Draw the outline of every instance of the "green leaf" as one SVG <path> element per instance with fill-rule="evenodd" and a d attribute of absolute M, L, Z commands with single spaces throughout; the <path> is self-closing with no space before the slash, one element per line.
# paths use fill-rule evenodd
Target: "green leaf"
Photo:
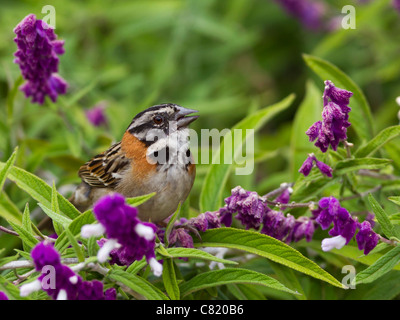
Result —
<path fill-rule="evenodd" d="M 400 196 L 392 196 L 388 198 L 389 200 L 396 204 L 400 206 Z"/>
<path fill-rule="evenodd" d="M 10 300 L 29 300 L 29 298 L 25 297 L 24 298 L 20 296 L 20 292 L 18 288 L 11 282 L 4 278 L 5 277 L 0 276 L 0 291 L 4 292 Z"/>
<path fill-rule="evenodd" d="M 169 236 L 171 232 L 175 222 L 180 213 L 181 207 L 181 202 L 180 202 L 177 209 L 169 220 L 165 231 L 164 238 L 164 242 L 167 247 L 168 245 L 169 241 Z"/>
<path fill-rule="evenodd" d="M 195 258 L 204 260 L 213 261 L 225 264 L 237 264 L 237 262 L 229 260 L 218 258 L 211 254 L 202 250 L 194 249 L 194 248 L 172 247 L 174 248 L 168 248 L 166 249 L 169 255 L 174 258 Z"/>
<path fill-rule="evenodd" d="M 187 281 L 181 284 L 180 287 L 182 297 L 199 290 L 216 287 L 217 286 L 229 284 L 251 284 L 260 285 L 286 292 L 294 294 L 298 294 L 299 293 L 286 287 L 278 281 L 264 274 L 255 271 L 237 268 L 224 268 L 226 269 L 215 270 L 199 274 Z"/>
<path fill-rule="evenodd" d="M 22 227 L 29 233 L 33 235 L 33 231 L 32 224 L 30 217 L 30 215 L 29 206 L 27 202 L 22 218 Z M 29 248 L 23 243 L 24 250 L 28 252 L 29 252 Z"/>
<path fill-rule="evenodd" d="M 90 210 L 83 213 L 72 221 L 68 226 L 68 230 L 72 233 L 73 236 L 76 236 L 80 234 L 81 229 L 83 225 L 90 224 L 96 221 L 92 211 Z M 58 251 L 62 252 L 69 246 L 68 242 L 68 238 L 65 229 L 64 232 L 60 234 L 55 243 L 55 246 Z"/>
<path fill-rule="evenodd" d="M 356 279 L 356 284 L 373 282 L 394 268 L 400 260 L 400 246 L 397 246 L 378 259 L 376 262 L 361 272 L 357 274 Z"/>
<path fill-rule="evenodd" d="M 231 148 L 233 159 L 237 158 L 237 153 L 242 151 L 242 146 L 249 137 L 242 133 L 242 139 L 233 139 L 232 133 L 236 129 L 243 130 L 250 129 L 259 130 L 262 126 L 276 115 L 290 106 L 294 99 L 294 95 L 290 95 L 279 103 L 272 105 L 250 115 L 235 125 L 225 136 L 218 151 L 214 154 L 213 162 L 209 167 L 209 169 L 206 175 L 200 195 L 200 211 L 202 212 L 216 210 L 219 208 L 222 202 L 222 196 L 225 185 L 232 168 L 233 168 L 233 164 L 224 163 L 225 148 Z M 225 144 L 228 140 L 233 142 L 231 146 L 226 146 Z"/>
<path fill-rule="evenodd" d="M 0 193 L 0 217 L 2 217 L 8 221 L 11 221 L 19 225 L 21 225 L 22 219 L 22 214 L 18 208 L 9 198 L 6 193 L 2 192 L 4 193 Z"/>
<path fill-rule="evenodd" d="M 306 95 L 297 110 L 292 125 L 292 127 L 290 147 L 292 155 L 290 157 L 290 170 L 292 177 L 292 182 L 299 175 L 298 171 L 309 153 L 315 152 L 315 146 L 309 142 L 309 138 L 305 133 L 311 125 L 321 119 L 322 109 L 323 104 L 322 99 L 322 94 L 312 81 L 308 81 L 306 85 Z"/>
<path fill-rule="evenodd" d="M 29 251 L 37 244 L 39 243 L 39 240 L 35 238 L 32 234 L 25 230 L 23 227 L 16 224 L 10 221 L 8 221 L 8 222 L 14 230 L 18 233 L 20 238 L 23 242 L 24 243 L 24 247 L 25 249 L 25 244 Z"/>
<path fill-rule="evenodd" d="M 392 223 L 391 223 L 388 215 L 383 209 L 380 204 L 379 204 L 371 194 L 368 195 L 368 200 L 372 208 L 372 210 L 375 214 L 377 220 L 381 226 L 383 233 L 389 238 L 393 236 L 393 227 Z"/>
<path fill-rule="evenodd" d="M 331 275 L 312 261 L 305 257 L 298 251 L 282 242 L 276 239 L 263 234 L 248 230 L 243 230 L 231 228 L 221 228 L 217 229 L 211 229 L 201 234 L 202 242 L 194 238 L 196 247 L 223 247 L 243 250 L 264 257 L 298 271 L 306 274 L 320 280 L 325 281 L 335 286 L 342 288 L 342 284 Z"/>
<path fill-rule="evenodd" d="M 126 200 L 127 204 L 132 205 L 130 206 L 136 207 L 143 203 L 147 201 L 151 198 L 157 193 L 154 192 L 149 194 L 148 194 L 131 198 L 126 198 Z"/>
<path fill-rule="evenodd" d="M 24 80 L 22 76 L 19 76 L 14 83 L 12 88 L 7 95 L 6 101 L 7 105 L 7 118 L 9 123 L 11 123 L 13 118 L 14 104 L 15 98 L 19 90 L 18 90 L 20 86 L 23 82 Z"/>
<path fill-rule="evenodd" d="M 16 147 L 14 151 L 3 167 L 0 172 L 0 193 L 2 190 L 8 174 L 15 162 L 18 150 L 18 147 Z"/>
<path fill-rule="evenodd" d="M 66 217 L 60 214 L 58 214 L 45 206 L 43 204 L 39 203 L 38 205 L 41 207 L 45 214 L 58 224 L 65 228 L 69 226 L 69 225 L 72 221 L 72 219 Z M 60 235 L 62 233 L 61 231 Z"/>
<path fill-rule="evenodd" d="M 369 141 L 358 149 L 355 153 L 354 156 L 358 158 L 367 157 L 371 156 L 372 155 L 376 152 L 388 142 L 393 139 L 399 136 L 400 136 L 400 126 L 398 125 L 399 126 L 394 126 L 386 128 L 377 134 L 373 139 Z"/>
<path fill-rule="evenodd" d="M 374 158 L 361 158 L 359 159 L 349 159 L 338 161 L 334 169 L 334 173 L 339 175 L 354 171 L 359 171 L 357 170 L 364 169 L 373 170 L 382 168 L 386 166 L 392 162 L 392 161 L 388 159 Z"/>
<path fill-rule="evenodd" d="M 110 278 L 123 284 L 132 290 L 138 293 L 146 298 L 150 300 L 168 300 L 168 297 L 152 284 L 146 280 L 140 277 L 130 273 L 117 269 L 112 269 L 108 276 Z"/>
<path fill-rule="evenodd" d="M 352 92 L 353 96 L 351 97 L 349 105 L 352 109 L 349 115 L 349 120 L 357 134 L 363 141 L 367 141 L 371 140 L 374 134 L 372 117 L 369 105 L 363 93 L 356 83 L 355 83 L 342 71 L 334 65 L 320 58 L 311 55 L 303 54 L 303 58 L 307 64 L 323 81 L 330 80 L 338 87 Z"/>
<path fill-rule="evenodd" d="M 82 252 L 82 250 L 75 237 L 69 229 L 67 228 L 65 231 L 70 243 L 72 246 L 74 250 L 79 262 L 84 262 L 85 260 L 85 258 Z"/>
<path fill-rule="evenodd" d="M 165 289 L 167 293 L 171 300 L 179 300 L 180 298 L 180 291 L 177 280 L 175 272 L 174 264 L 173 259 L 169 258 L 164 258 L 163 263 L 163 271 L 162 276 Z"/>
<path fill-rule="evenodd" d="M 25 191 L 36 200 L 41 203 L 48 208 L 51 208 L 52 188 L 48 184 L 38 177 L 20 168 L 13 166 L 9 172 L 8 178 L 16 183 L 21 189 Z M 58 202 L 60 208 L 60 212 L 64 215 L 72 219 L 79 217 L 80 213 L 70 202 L 57 192 L 57 196 Z M 0 170 L 4 169 L 5 163 L 0 162 Z"/>

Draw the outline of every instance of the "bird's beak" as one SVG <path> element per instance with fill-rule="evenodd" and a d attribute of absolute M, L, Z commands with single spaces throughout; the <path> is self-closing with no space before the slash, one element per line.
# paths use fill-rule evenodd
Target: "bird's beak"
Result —
<path fill-rule="evenodd" d="M 175 115 L 175 119 L 177 122 L 177 127 L 179 128 L 186 127 L 191 123 L 196 120 L 199 116 L 187 116 L 193 113 L 197 113 L 198 112 L 197 110 L 184 108 L 179 106 L 178 108 L 178 112 Z"/>

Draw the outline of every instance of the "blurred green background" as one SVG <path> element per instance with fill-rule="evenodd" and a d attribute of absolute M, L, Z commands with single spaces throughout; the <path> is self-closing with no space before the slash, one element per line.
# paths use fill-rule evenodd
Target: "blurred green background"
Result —
<path fill-rule="evenodd" d="M 263 194 L 285 182 L 295 181 L 297 168 L 290 168 L 293 155 L 291 148 L 292 130 L 294 116 L 305 95 L 308 80 L 313 80 L 322 97 L 323 82 L 308 69 L 301 55 L 306 53 L 328 60 L 349 75 L 364 91 L 373 112 L 376 132 L 388 126 L 399 124 L 397 114 L 400 109 L 394 99 L 400 95 L 400 13 L 393 8 L 390 0 L 356 1 L 322 1 L 326 7 L 326 23 L 339 16 L 344 5 L 353 4 L 356 9 L 356 29 L 309 30 L 274 1 L 268 0 L 182 0 L 113 1 L 109 0 L 64 1 L 29 1 L 2 0 L 0 14 L 0 161 L 6 161 L 16 146 L 20 148 L 16 165 L 38 175 L 50 183 L 55 182 L 59 191 L 68 195 L 79 181 L 77 171 L 82 164 L 120 139 L 135 114 L 152 105 L 168 102 L 199 110 L 202 117 L 190 126 L 196 130 L 230 128 L 248 114 L 281 100 L 293 92 L 297 95 L 294 103 L 256 134 L 256 169 L 252 175 L 244 176 L 231 175 L 226 191 L 239 184 L 246 188 Z M 60 75 L 71 85 L 66 95 L 60 96 L 56 104 L 34 105 L 24 98 L 22 92 L 12 89 L 20 74 L 18 65 L 13 63 L 13 54 L 16 50 L 13 29 L 27 14 L 34 13 L 39 20 L 47 14 L 42 12 L 42 6 L 52 4 L 56 10 L 56 33 L 60 39 L 65 40 L 65 54 L 60 57 Z M 26 202 L 30 202 L 34 220 L 36 203 L 12 183 L 8 182 L 5 187 L 12 202 L 5 199 L 5 192 L 0 195 L 0 206 L 9 206 L 8 210 L 22 210 Z M 108 125 L 94 128 L 86 118 L 84 111 L 103 101 L 107 106 Z M 190 197 L 190 204 L 194 215 L 198 209 L 198 199 L 208 165 L 198 165 L 196 181 Z M 17 238 L 2 234 L 0 239 L 6 250 L 1 253 L 7 256 L 19 243 Z M 325 298 L 336 297 L 331 290 L 323 293 Z M 309 289 L 319 286 L 321 282 L 312 282 Z M 349 134 L 350 142 L 355 135 L 350 126 Z M 303 157 L 315 148 L 310 144 Z M 330 255 L 332 264 L 342 264 Z M 322 105 L 322 98 L 314 103 Z M 384 291 L 395 287 L 382 287 Z M 300 139 L 308 140 L 305 134 Z"/>
<path fill-rule="evenodd" d="M 309 30 L 274 1 L 262 0 L 218 0 L 86 1 L 51 1 L 56 11 L 56 32 L 59 38 L 65 40 L 65 54 L 61 56 L 59 74 L 69 82 L 70 87 L 66 96 L 60 96 L 57 104 L 41 106 L 32 104 L 17 90 L 12 118 L 7 113 L 7 102 L 10 97 L 10 91 L 19 75 L 19 67 L 12 62 L 15 50 L 13 29 L 28 13 L 34 13 L 39 20 L 47 14 L 41 12 L 47 1 L 21 1 L 3 0 L 0 15 L 0 116 L 0 156 L 4 162 L 17 144 L 20 148 L 17 165 L 56 182 L 58 187 L 80 181 L 76 173 L 80 165 L 121 137 L 133 116 L 138 112 L 154 104 L 170 102 L 199 110 L 202 117 L 191 126 L 195 129 L 229 128 L 252 111 L 279 101 L 291 93 L 296 93 L 295 103 L 266 126 L 256 137 L 257 170 L 252 176 L 233 177 L 230 186 L 239 184 L 263 193 L 285 181 L 293 181 L 289 168 L 291 126 L 297 108 L 304 96 L 307 79 L 312 78 L 322 93 L 323 83 L 310 72 L 302 58 L 303 53 L 313 54 L 335 64 L 351 77 L 364 91 L 373 111 L 377 130 L 398 123 L 397 114 L 399 108 L 394 99 L 400 94 L 399 74 L 400 70 L 400 15 L 388 1 L 377 0 L 364 4 L 358 1 L 326 1 L 326 22 L 335 17 L 344 17 L 340 9 L 351 2 L 356 8 L 356 30 Z M 102 101 L 106 103 L 109 125 L 95 128 L 87 121 L 84 111 Z M 198 195 L 207 166 L 199 166 L 192 198 Z"/>

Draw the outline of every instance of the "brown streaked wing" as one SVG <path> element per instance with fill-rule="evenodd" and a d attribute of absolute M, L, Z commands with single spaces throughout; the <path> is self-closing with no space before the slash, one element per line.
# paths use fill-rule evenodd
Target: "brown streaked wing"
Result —
<path fill-rule="evenodd" d="M 125 153 L 121 149 L 121 143 L 113 144 L 109 149 L 102 153 L 97 155 L 81 167 L 78 173 L 82 180 L 88 184 L 93 187 L 103 188 L 110 187 L 115 187 L 118 183 L 121 178 L 117 175 L 130 163 L 129 159 L 125 157 Z"/>

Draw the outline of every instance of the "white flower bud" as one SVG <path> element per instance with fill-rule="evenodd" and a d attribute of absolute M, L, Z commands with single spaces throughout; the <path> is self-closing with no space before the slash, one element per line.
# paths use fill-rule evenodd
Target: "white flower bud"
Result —
<path fill-rule="evenodd" d="M 333 248 L 340 249 L 346 244 L 346 238 L 343 237 L 339 235 L 338 236 L 330 238 L 323 239 L 321 245 L 322 250 L 326 252 L 332 250 Z"/>

